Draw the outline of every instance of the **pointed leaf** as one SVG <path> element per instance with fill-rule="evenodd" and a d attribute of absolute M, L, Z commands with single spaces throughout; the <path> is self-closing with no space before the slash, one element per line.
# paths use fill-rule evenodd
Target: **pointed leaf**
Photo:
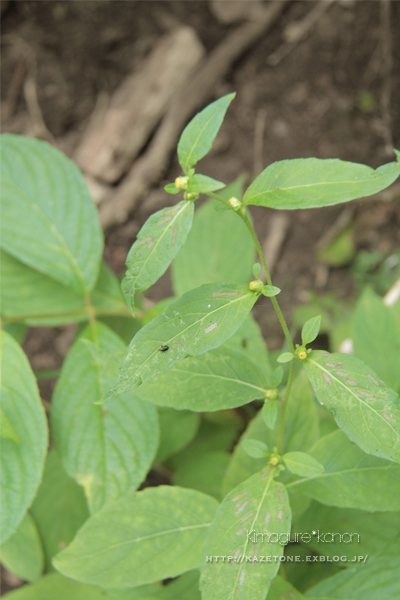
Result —
<path fill-rule="evenodd" d="M 180 409 L 187 409 L 198 412 L 220 410 L 243 405 L 256 399 L 264 397 L 265 391 L 268 387 L 268 382 L 264 373 L 251 360 L 242 356 L 239 352 L 223 347 L 210 351 L 200 357 L 192 357 L 178 362 L 167 372 L 153 378 L 138 388 L 136 394 L 138 398 L 162 406 L 169 406 Z"/>
<path fill-rule="evenodd" d="M 33 581 L 37 579 L 41 576 L 44 566 L 44 555 L 42 545 L 36 525 L 31 515 L 27 513 L 15 532 L 5 543 L 0 546 L 0 559 L 2 564 L 5 568 L 25 581 Z"/>
<path fill-rule="evenodd" d="M 273 400 L 269 400 L 264 403 L 261 413 L 264 422 L 267 427 L 272 430 L 275 426 L 278 410 L 277 402 Z"/>
<path fill-rule="evenodd" d="M 136 389 L 139 385 L 157 375 L 168 371 L 176 361 L 192 356 L 199 355 L 219 346 L 233 334 L 243 322 L 258 298 L 258 294 L 250 291 L 248 287 L 224 284 L 206 284 L 185 294 L 160 315 L 140 330 L 133 339 L 129 347 L 127 357 L 122 365 L 117 382 L 109 395 L 109 399 L 117 396 L 123 392 Z"/>
<path fill-rule="evenodd" d="M 200 585 L 203 600 L 233 600 L 241 597 L 253 600 L 264 600 L 266 596 L 272 580 L 276 575 L 280 565 L 273 557 L 283 555 L 285 540 L 290 533 L 291 513 L 287 494 L 283 485 L 273 480 L 273 471 L 267 470 L 254 475 L 234 489 L 226 496 L 218 510 L 210 527 L 204 546 Z M 265 536 L 253 538 L 258 533 L 274 534 L 269 542 Z M 270 561 L 260 562 L 258 556 L 269 557 Z M 283 535 L 284 542 L 279 544 L 279 535 Z M 219 556 L 225 558 L 214 560 Z"/>
<path fill-rule="evenodd" d="M 265 443 L 258 440 L 252 439 L 246 439 L 241 442 L 242 447 L 249 456 L 253 458 L 260 458 L 265 457 L 268 453 L 268 449 Z"/>
<path fill-rule="evenodd" d="M 111 505 L 105 507 L 85 523 L 71 545 L 57 556 L 53 563 L 60 572 L 76 580 L 103 586 L 136 586 L 176 576 L 199 566 L 205 535 L 218 506 L 216 500 L 197 491 L 168 486 L 160 486 L 155 488 L 148 488 L 131 496 L 126 497 Z"/>
<path fill-rule="evenodd" d="M 262 290 L 262 294 L 267 297 L 273 297 L 279 294 L 281 291 L 278 287 L 271 285 L 265 285 Z"/>
<path fill-rule="evenodd" d="M 96 210 L 92 202 L 82 175 L 74 163 L 58 150 L 45 142 L 21 136 L 4 134 L 2 138 L 1 150 L 2 196 L 2 216 L 1 245 L 6 251 L 32 268 L 56 280 L 80 293 L 86 293 L 93 288 L 98 276 L 103 246 L 103 237 Z"/>
<path fill-rule="evenodd" d="M 82 488 L 66 474 L 56 451 L 52 448 L 47 457 L 42 481 L 35 499 L 30 510 L 38 529 L 43 546 L 46 560 L 46 571 L 54 570 L 52 559 L 61 549 L 67 547 L 74 537 L 78 530 L 89 516 L 89 512 Z"/>
<path fill-rule="evenodd" d="M 48 326 L 57 326 L 67 323 L 88 320 L 87 307 L 83 293 L 78 293 L 55 280 L 32 269 L 1 249 L 0 254 L 0 270 L 2 285 L 0 289 L 1 309 L 1 315 L 5 318 L 21 318 L 26 317 L 25 322 L 33 326 L 43 325 Z M 92 305 L 97 309 L 106 313 L 122 313 L 127 310 L 121 292 L 119 282 L 103 261 L 100 267 L 99 276 L 94 289 L 91 294 Z"/>
<path fill-rule="evenodd" d="M 2 490 L 1 513 L 1 533 L 0 537 L 3 543 L 13 534 L 23 518 L 35 495 L 42 476 L 48 441 L 47 423 L 45 413 L 40 398 L 36 380 L 26 357 L 19 345 L 10 335 L 3 331 L 1 335 L 0 360 L 1 384 L 1 403 L 8 420 L 19 439 L 19 443 L 11 439 L 3 438 L 1 443 L 2 449 L 2 460 L 1 483 Z"/>
<path fill-rule="evenodd" d="M 122 283 L 122 287 L 129 308 L 134 314 L 134 304 L 133 299 L 136 290 L 145 290 L 155 283 L 165 271 L 184 243 L 192 225 L 194 210 L 193 202 L 183 201 L 174 206 L 163 209 L 155 213 L 149 218 L 141 229 L 134 244 L 129 251 L 126 262 L 127 268 L 126 275 Z"/>
<path fill-rule="evenodd" d="M 232 93 L 224 96 L 209 105 L 194 117 L 185 128 L 180 138 L 177 151 L 180 165 L 186 170 L 193 166 L 210 151 L 214 140 L 220 128 L 229 105 L 236 94 Z"/>
<path fill-rule="evenodd" d="M 302 345 L 306 345 L 310 343 L 315 340 L 318 335 L 320 329 L 321 323 L 321 315 L 312 318 L 307 321 L 304 325 L 301 332 L 302 340 Z"/>
<path fill-rule="evenodd" d="M 286 363 L 291 361 L 292 359 L 293 361 L 294 356 L 292 352 L 285 352 L 278 356 L 277 361 L 277 362 L 282 363 Z"/>
<path fill-rule="evenodd" d="M 324 473 L 324 468 L 318 461 L 308 454 L 301 452 L 289 452 L 284 454 L 282 458 L 286 466 L 292 473 L 309 478 L 318 477 Z"/>
<path fill-rule="evenodd" d="M 303 365 L 310 380 L 319 401 L 331 410 L 339 427 L 348 435 L 350 439 L 359 445 L 366 453 L 396 461 L 400 461 L 400 402 L 397 394 L 392 390 L 366 365 L 361 361 L 349 355 L 339 353 L 329 354 L 319 351 L 313 351 L 303 363 Z"/>
<path fill-rule="evenodd" d="M 177 194 L 182 191 L 176 187 L 174 183 L 169 183 L 164 186 L 164 190 L 168 193 L 173 195 Z"/>
<path fill-rule="evenodd" d="M 394 182 L 400 175 L 399 153 L 396 151 L 397 161 L 386 164 L 375 170 L 365 165 L 343 161 L 336 159 L 322 159 L 312 158 L 285 160 L 273 163 L 264 170 L 247 189 L 244 195 L 244 204 L 249 205 L 259 205 L 279 209 L 295 209 L 327 206 L 345 202 L 374 194 L 384 189 Z"/>
<path fill-rule="evenodd" d="M 173 287 L 178 296 L 205 283 L 217 283 L 221 282 L 243 284 L 248 283 L 251 273 L 255 252 L 254 244 L 243 222 L 233 211 L 222 212 L 215 210 L 219 203 L 212 199 L 196 210 L 192 229 L 182 250 L 175 259 L 172 268 Z M 225 196 L 223 189 L 220 196 Z M 229 186 L 228 190 L 233 189 L 233 186 Z"/>
<path fill-rule="evenodd" d="M 54 393 L 52 405 L 52 430 L 55 444 L 67 472 L 84 488 L 91 511 L 98 511 L 103 505 L 114 501 L 124 494 L 135 490 L 142 482 L 153 461 L 158 445 L 158 423 L 155 407 L 137 399 L 131 394 L 122 395 L 118 401 L 105 408 L 98 404 L 105 396 L 118 372 L 118 364 L 126 349 L 123 341 L 105 325 L 96 322 L 95 328 L 88 326 L 73 345 L 65 361 Z"/>
<path fill-rule="evenodd" d="M 326 505 L 361 509 L 368 511 L 391 511 L 400 510 L 400 466 L 390 461 L 380 459 L 366 454 L 350 441 L 342 431 L 339 430 L 321 438 L 308 452 L 323 465 L 325 472 L 318 477 L 306 477 L 287 484 L 287 488 L 291 491 L 299 491 Z"/>
<path fill-rule="evenodd" d="M 219 190 L 225 187 L 225 184 L 219 181 L 207 176 L 199 174 L 195 174 L 189 178 L 188 187 L 188 191 L 198 194 L 211 192 Z"/>
<path fill-rule="evenodd" d="M 40 579 L 32 584 L 24 586 L 14 591 L 8 593 L 5 597 L 9 600 L 104 600 L 111 600 L 111 597 L 102 589 L 76 582 L 64 577 L 57 573 L 52 573 Z"/>

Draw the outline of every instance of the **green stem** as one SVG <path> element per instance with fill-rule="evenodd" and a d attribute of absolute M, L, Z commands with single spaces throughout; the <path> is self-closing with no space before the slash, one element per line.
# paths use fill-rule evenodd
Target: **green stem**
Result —
<path fill-rule="evenodd" d="M 279 432 L 277 448 L 279 454 L 281 454 L 283 440 L 284 428 L 285 417 L 288 401 L 292 386 L 293 382 L 296 364 L 295 363 L 295 358 L 291 362 L 288 379 L 286 387 L 285 394 L 282 405 L 280 420 Z"/>

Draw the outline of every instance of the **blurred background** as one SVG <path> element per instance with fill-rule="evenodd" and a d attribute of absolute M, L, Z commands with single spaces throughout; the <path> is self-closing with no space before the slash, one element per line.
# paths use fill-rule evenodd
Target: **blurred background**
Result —
<path fill-rule="evenodd" d="M 388 0 L 260 1 L 254 0 L 150 1 L 120 0 L 50 1 L 2 1 L 2 130 L 46 139 L 77 161 L 84 173 L 99 211 L 106 236 L 105 260 L 117 275 L 123 274 L 126 255 L 141 226 L 151 213 L 178 200 L 164 192 L 163 186 L 180 174 L 175 151 L 180 132 L 193 115 L 211 101 L 232 91 L 238 92 L 210 154 L 201 163 L 201 172 L 228 183 L 245 173 L 249 181 L 270 163 L 287 158 L 307 157 L 336 158 L 365 163 L 375 168 L 394 159 L 393 146 L 400 148 L 400 36 L 400 3 Z M 286 211 L 252 208 L 255 224 L 269 260 L 275 284 L 286 291 L 280 296 L 284 311 L 293 327 L 313 310 L 323 311 L 327 320 L 344 314 L 366 282 L 371 284 L 379 294 L 385 294 L 399 275 L 400 217 L 399 182 L 376 197 L 320 210 Z M 25 346 L 36 369 L 58 369 L 75 333 L 74 326 L 51 329 L 39 328 L 28 335 Z M 282 335 L 266 298 L 254 311 L 272 350 L 281 347 Z M 170 272 L 145 294 L 145 307 L 172 294 Z"/>

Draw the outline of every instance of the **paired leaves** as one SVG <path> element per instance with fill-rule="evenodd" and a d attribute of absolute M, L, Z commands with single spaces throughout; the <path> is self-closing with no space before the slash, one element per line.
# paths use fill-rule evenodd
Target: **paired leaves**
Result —
<path fill-rule="evenodd" d="M 359 445 L 366 453 L 396 461 L 400 461 L 400 402 L 397 394 L 386 385 L 370 368 L 361 361 L 349 355 L 337 353 L 331 354 L 319 351 L 313 351 L 303 363 L 305 369 L 319 401 L 327 407 L 333 414 L 338 425 L 349 437 L 353 441 Z"/>
<path fill-rule="evenodd" d="M 365 165 L 343 161 L 336 159 L 322 159 L 312 158 L 285 160 L 273 163 L 264 170 L 254 181 L 245 192 L 243 201 L 245 205 L 259 205 L 279 209 L 299 209 L 328 206 L 375 194 L 392 184 L 400 175 L 400 153 L 395 150 L 397 161 L 382 166 L 375 170 Z"/>
<path fill-rule="evenodd" d="M 1 399 L 2 409 L 18 441 L 9 437 L 2 439 L 2 460 L 1 483 L 2 491 L 1 514 L 1 533 L 0 537 L 3 543 L 13 534 L 23 518 L 35 495 L 41 479 L 47 449 L 48 435 L 46 417 L 40 398 L 36 380 L 26 357 L 19 345 L 10 335 L 3 331 L 1 335 L 0 361 L 1 383 Z"/>
<path fill-rule="evenodd" d="M 154 488 L 148 488 L 131 496 L 126 497 L 109 506 L 105 507 L 86 522 L 69 547 L 58 555 L 54 562 L 57 569 L 63 574 L 76 580 L 97 585 L 112 587 L 136 586 L 176 576 L 184 572 L 198 567 L 201 559 L 201 552 L 206 532 L 218 507 L 216 500 L 197 491 L 168 486 L 161 486 Z"/>
<path fill-rule="evenodd" d="M 103 400 L 118 372 L 118 365 L 126 350 L 126 346 L 119 337 L 103 324 L 97 323 L 93 326 L 88 326 L 74 344 L 65 361 L 54 394 L 52 408 L 52 430 L 55 443 L 67 472 L 83 486 L 91 511 L 96 511 L 107 503 L 113 502 L 122 495 L 137 488 L 143 480 L 154 459 L 158 443 L 158 421 L 155 407 L 136 398 L 131 393 L 121 395 L 118 401 L 105 408 L 98 404 Z"/>
<path fill-rule="evenodd" d="M 287 484 L 288 489 L 294 492 L 298 491 L 311 497 L 326 505 L 360 509 L 368 511 L 391 511 L 400 510 L 400 466 L 388 461 L 366 454 L 350 441 L 342 431 L 338 430 L 322 438 L 313 446 L 309 452 L 317 461 L 323 465 L 325 472 L 318 476 L 306 477 Z"/>
<path fill-rule="evenodd" d="M 7 252 L 30 267 L 56 280 L 80 293 L 86 293 L 94 288 L 98 275 L 103 244 L 103 238 L 98 218 L 81 173 L 73 162 L 56 149 L 45 142 L 17 135 L 3 134 L 1 150 L 2 212 L 1 245 Z"/>
<path fill-rule="evenodd" d="M 179 162 L 183 169 L 186 170 L 193 166 L 210 151 L 214 140 L 220 128 L 229 105 L 236 94 L 232 93 L 225 96 L 210 104 L 193 118 L 183 131 L 178 144 L 178 156 Z"/>
<path fill-rule="evenodd" d="M 283 485 L 273 480 L 273 470 L 268 469 L 254 475 L 231 491 L 224 499 L 215 516 L 206 539 L 204 547 L 200 586 L 203 600 L 233 600 L 237 598 L 250 598 L 254 600 L 264 600 L 272 580 L 276 575 L 280 565 L 273 557 L 283 555 L 284 543 L 279 543 L 279 535 L 289 536 L 290 532 L 291 513 L 287 494 Z M 258 533 L 275 534 L 269 539 L 265 536 L 253 537 Z M 261 556 L 271 558 L 271 562 L 261 561 Z M 225 560 L 215 560 L 214 556 L 225 556 Z"/>
<path fill-rule="evenodd" d="M 135 242 L 129 251 L 126 262 L 127 272 L 122 284 L 122 288 L 128 306 L 134 315 L 134 295 L 136 290 L 145 290 L 155 283 L 166 270 L 179 251 L 185 241 L 192 224 L 194 209 L 193 202 L 183 201 L 174 206 L 166 208 L 153 214 L 146 222 L 140 231 Z"/>
<path fill-rule="evenodd" d="M 246 286 L 223 284 L 208 284 L 188 292 L 170 306 L 165 312 L 154 319 L 139 331 L 130 344 L 127 357 L 122 365 L 116 385 L 110 393 L 109 398 L 115 397 L 123 392 L 136 389 L 139 385 L 157 375 L 168 371 L 176 361 L 192 356 L 199 355 L 219 346 L 226 340 L 231 337 L 243 322 L 258 298 L 258 294 L 250 291 Z M 159 351 L 164 346 L 167 351 Z"/>

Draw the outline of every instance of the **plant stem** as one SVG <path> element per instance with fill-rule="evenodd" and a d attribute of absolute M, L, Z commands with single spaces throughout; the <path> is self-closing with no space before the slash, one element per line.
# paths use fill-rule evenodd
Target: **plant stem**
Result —
<path fill-rule="evenodd" d="M 282 405 L 280 420 L 279 432 L 277 448 L 279 454 L 281 454 L 283 440 L 284 428 L 285 417 L 287 406 L 288 400 L 291 390 L 293 382 L 296 364 L 295 363 L 295 358 L 291 362 L 288 379 L 286 387 L 285 394 Z"/>

